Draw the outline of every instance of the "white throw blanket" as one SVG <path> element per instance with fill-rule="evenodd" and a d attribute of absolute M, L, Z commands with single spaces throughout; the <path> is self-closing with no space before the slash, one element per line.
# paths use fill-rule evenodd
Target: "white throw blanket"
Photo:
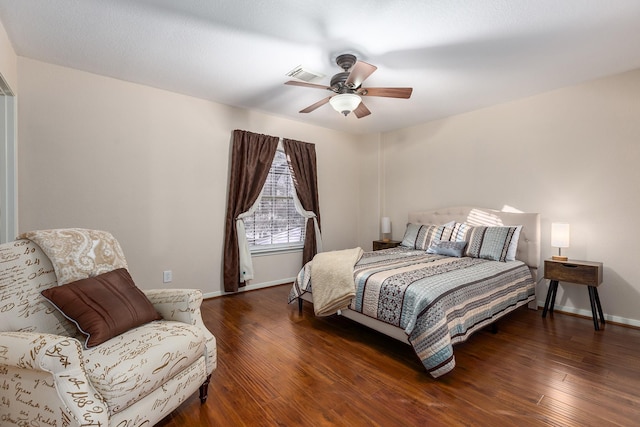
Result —
<path fill-rule="evenodd" d="M 353 268 L 363 254 L 363 250 L 359 246 L 358 248 L 326 252 L 316 254 L 311 265 L 311 279 L 314 311 L 317 316 L 327 316 L 335 313 L 339 310 L 347 308 L 355 294 L 355 285 L 353 275 Z"/>

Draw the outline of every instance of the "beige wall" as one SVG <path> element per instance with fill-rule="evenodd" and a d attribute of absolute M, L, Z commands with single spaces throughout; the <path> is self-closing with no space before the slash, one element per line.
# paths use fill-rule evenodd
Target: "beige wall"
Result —
<path fill-rule="evenodd" d="M 604 283 L 599 290 L 604 312 L 615 320 L 640 325 L 640 270 L 637 265 L 640 230 L 637 223 L 640 201 L 637 188 L 640 183 L 640 70 L 631 72 L 386 134 L 382 138 L 384 208 L 392 218 L 395 238 L 401 238 L 409 210 L 468 204 L 498 209 L 506 205 L 525 211 L 542 213 L 542 258 L 550 257 L 555 249 L 550 248 L 550 223 L 556 221 L 565 221 L 571 224 L 571 247 L 564 251 L 570 258 L 604 262 Z M 567 310 L 590 315 L 587 289 L 578 286 L 562 285 L 556 303 Z M 543 305 L 547 284 L 543 281 L 538 287 L 538 299 Z"/>
<path fill-rule="evenodd" d="M 359 163 L 365 146 L 361 138 L 251 111 L 237 109 L 199 99 L 19 57 L 18 65 L 20 87 L 19 106 L 19 225 L 21 231 L 60 227 L 83 227 L 109 230 L 119 239 L 127 257 L 132 275 L 140 287 L 198 287 L 208 296 L 221 294 L 222 247 L 231 131 L 236 128 L 315 143 L 317 152 L 321 214 L 325 247 L 329 250 L 356 246 L 358 241 L 360 174 Z M 301 253 L 255 258 L 255 278 L 248 288 L 290 280 L 300 268 Z M 162 270 L 173 270 L 173 283 L 162 284 Z"/>

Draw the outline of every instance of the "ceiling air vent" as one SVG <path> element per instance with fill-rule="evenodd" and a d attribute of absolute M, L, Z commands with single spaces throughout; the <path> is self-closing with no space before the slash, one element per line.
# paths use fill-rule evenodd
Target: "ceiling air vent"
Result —
<path fill-rule="evenodd" d="M 300 65 L 295 68 L 286 74 L 288 77 L 292 77 L 304 81 L 309 82 L 320 79 L 325 75 L 311 71 L 305 68 Z"/>

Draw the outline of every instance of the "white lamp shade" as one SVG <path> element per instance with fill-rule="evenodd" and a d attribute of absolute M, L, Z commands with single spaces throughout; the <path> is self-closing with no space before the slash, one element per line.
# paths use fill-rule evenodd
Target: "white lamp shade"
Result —
<path fill-rule="evenodd" d="M 387 234 L 391 232 L 391 225 L 390 218 L 388 217 L 382 217 L 381 220 L 381 231 L 383 234 Z"/>
<path fill-rule="evenodd" d="M 552 223 L 551 234 L 551 246 L 561 248 L 565 248 L 569 247 L 570 237 L 570 225 L 566 223 Z"/>
<path fill-rule="evenodd" d="M 339 112 L 346 116 L 360 105 L 361 101 L 361 97 L 355 94 L 339 94 L 332 97 L 329 102 L 334 109 Z"/>

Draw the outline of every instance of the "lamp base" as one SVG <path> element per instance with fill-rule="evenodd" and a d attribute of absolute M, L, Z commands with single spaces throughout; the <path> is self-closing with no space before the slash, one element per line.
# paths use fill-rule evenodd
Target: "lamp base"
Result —
<path fill-rule="evenodd" d="M 388 238 L 383 238 L 382 241 L 386 243 L 387 243 L 391 240 Z"/>
<path fill-rule="evenodd" d="M 568 257 L 566 256 L 554 256 L 556 255 L 552 256 L 552 260 L 559 261 L 568 261 Z"/>

